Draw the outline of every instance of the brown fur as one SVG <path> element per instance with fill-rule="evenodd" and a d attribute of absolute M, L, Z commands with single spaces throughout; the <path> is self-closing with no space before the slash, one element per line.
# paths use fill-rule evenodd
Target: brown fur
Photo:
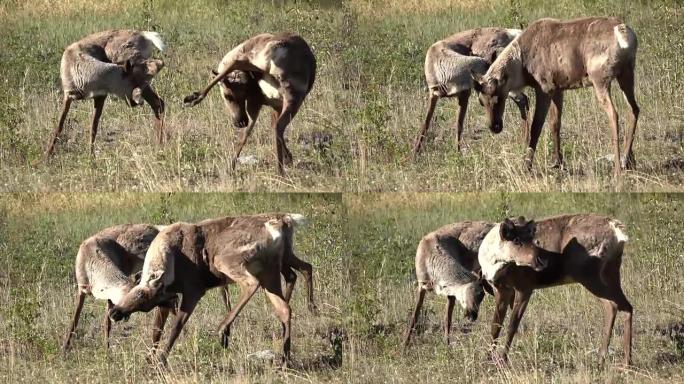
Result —
<path fill-rule="evenodd" d="M 284 175 L 284 164 L 292 163 L 292 156 L 285 143 L 284 136 L 285 130 L 296 114 L 313 86 L 316 72 L 316 62 L 315 57 L 306 41 L 297 34 L 289 33 L 275 34 L 260 34 L 245 41 L 225 55 L 214 78 L 202 92 L 196 92 L 186 97 L 184 101 L 188 106 L 197 105 L 203 100 L 214 85 L 220 82 L 223 97 L 237 127 L 244 128 L 231 164 L 233 168 L 246 142 L 250 135 L 262 106 L 266 105 L 273 108 L 272 123 L 276 138 L 276 151 L 279 174 Z M 261 80 L 273 85 L 278 91 L 278 97 L 271 97 L 261 92 L 257 86 Z M 247 92 L 244 87 L 252 91 Z"/>
<path fill-rule="evenodd" d="M 158 229 L 154 226 L 146 224 L 125 224 L 107 228 L 83 241 L 80 246 L 75 265 L 75 274 L 77 283 L 76 308 L 63 345 L 63 351 L 68 351 L 71 340 L 78 323 L 85 297 L 93 295 L 93 288 L 100 289 L 104 286 L 120 287 L 125 292 L 134 286 L 133 276 L 142 269 L 143 261 L 150 244 L 158 233 Z M 111 324 L 108 313 L 112 306 L 111 296 L 106 305 L 103 326 L 104 331 L 105 345 L 109 347 L 109 339 Z M 166 316 L 173 302 L 159 307 L 157 316 Z M 153 345 L 158 344 L 160 334 L 156 328 L 152 334 Z"/>
<path fill-rule="evenodd" d="M 533 239 L 518 239 L 521 248 L 534 247 L 537 251 L 536 258 L 544 259 L 543 268 L 535 270 L 525 265 L 526 261 L 518 262 L 515 250 L 512 255 L 516 262 L 507 264 L 498 271 L 491 282 L 495 289 L 495 311 L 491 327 L 491 332 L 494 351 L 508 306 L 512 306 L 512 314 L 508 328 L 506 345 L 502 354 L 494 356 L 505 361 L 513 339 L 532 293 L 536 289 L 573 283 L 579 283 L 600 299 L 604 307 L 603 337 L 599 353 L 602 363 L 607 353 L 613 326 L 617 311 L 625 312 L 627 316 L 624 331 L 624 364 L 631 365 L 632 325 L 632 307 L 622 291 L 620 281 L 620 269 L 624 246 L 627 239 L 619 236 L 616 231 L 622 233 L 622 225 L 614 219 L 592 214 L 579 214 L 550 217 L 536 222 L 536 233 Z M 480 263 L 485 263 L 482 257 L 484 244 L 480 251 Z"/>
<path fill-rule="evenodd" d="M 560 129 L 564 90 L 593 86 L 599 103 L 608 116 L 612 135 L 614 159 L 614 174 L 618 177 L 621 168 L 632 168 L 635 164 L 632 147 L 639 111 L 634 94 L 634 75 L 637 45 L 636 34 L 617 18 L 589 17 L 564 22 L 553 19 L 541 19 L 531 24 L 492 65 L 483 78 L 477 78 L 476 88 L 481 94 L 481 101 L 489 111 L 490 129 L 499 131 L 503 124 L 504 96 L 507 92 L 529 86 L 535 88 L 536 104 L 526 161 L 527 168 L 531 168 L 535 150 L 547 113 L 551 112 L 550 122 L 554 147 L 553 161 L 555 166 L 562 166 L 563 159 L 560 150 Z M 624 138 L 624 156 L 621 160 L 618 142 L 618 118 L 610 96 L 610 84 L 616 79 L 630 107 L 631 115 L 630 128 Z"/>
<path fill-rule="evenodd" d="M 297 260 L 292 247 L 292 239 L 295 223 L 288 214 L 264 214 L 207 220 L 196 224 L 176 223 L 164 229 L 157 237 L 148 252 L 141 282 L 116 306 L 110 312 L 110 316 L 117 321 L 133 312 L 150 310 L 170 295 L 182 294 L 182 298 L 177 316 L 167 344 L 160 354 L 159 359 L 164 362 L 168 354 L 185 323 L 201 298 L 210 288 L 236 282 L 241 288 L 240 300 L 220 325 L 219 330 L 222 345 L 227 348 L 230 332 L 230 326 L 244 306 L 260 286 L 264 288 L 284 328 L 283 359 L 288 360 L 290 348 L 290 308 L 281 287 L 280 276 L 286 260 Z M 279 229 L 284 237 L 274 240 L 265 228 L 266 224 Z"/>

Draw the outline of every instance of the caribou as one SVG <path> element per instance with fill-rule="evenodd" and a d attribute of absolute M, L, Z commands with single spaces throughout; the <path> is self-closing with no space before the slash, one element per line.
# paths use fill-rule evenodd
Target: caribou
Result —
<path fill-rule="evenodd" d="M 304 223 L 304 216 L 297 214 L 265 214 L 249 216 L 227 217 L 203 221 L 197 224 L 179 222 L 168 226 L 157 235 L 146 254 L 140 282 L 127 293 L 109 312 L 110 317 L 117 322 L 137 311 L 148 311 L 180 293 L 182 297 L 168 341 L 155 358 L 164 363 L 179 334 L 200 300 L 209 289 L 236 282 L 241 288 L 241 297 L 219 326 L 220 343 L 224 348 L 228 348 L 231 325 L 247 303 L 259 288 L 263 287 L 283 327 L 283 364 L 286 365 L 290 354 L 290 307 L 283 294 L 280 278 L 284 260 L 294 257 L 293 240 L 295 228 Z"/>
<path fill-rule="evenodd" d="M 612 218 L 591 214 L 577 214 L 551 217 L 537 221 L 520 218 L 513 220 L 507 219 L 493 227 L 483 240 L 478 253 L 478 257 L 483 276 L 493 287 L 495 299 L 495 310 L 491 325 L 492 353 L 495 361 L 507 363 L 508 352 L 533 290 L 573 283 L 578 283 L 600 299 L 604 309 L 604 324 L 599 356 L 602 363 L 607 353 L 617 312 L 623 312 L 627 315 L 623 331 L 624 363 L 630 366 L 632 355 L 632 307 L 621 288 L 620 271 L 624 248 L 628 240 L 622 223 Z M 508 326 L 507 337 L 503 352 L 497 353 L 496 344 L 508 306 L 512 306 L 512 313 Z"/>
<path fill-rule="evenodd" d="M 535 108 L 525 160 L 526 167 L 531 170 L 536 147 L 546 116 L 549 111 L 553 143 L 553 166 L 562 167 L 563 159 L 560 149 L 560 132 L 564 90 L 593 86 L 598 102 L 608 116 L 611 130 L 614 161 L 614 177 L 620 176 L 621 168 L 632 169 L 635 165 L 632 149 L 639 111 L 634 92 L 637 37 L 631 28 L 616 18 L 590 17 L 566 21 L 546 18 L 534 22 L 504 49 L 484 75 L 472 74 L 480 100 L 488 111 L 489 127 L 494 133 L 502 130 L 506 95 L 512 91 L 518 91 L 528 86 L 534 89 L 536 97 Z M 624 157 L 620 158 L 618 117 L 611 98 L 611 83 L 615 78 L 631 110 L 631 125 L 624 138 Z"/>
<path fill-rule="evenodd" d="M 447 303 L 444 322 L 444 338 L 447 345 L 449 344 L 453 310 L 457 299 L 464 310 L 465 323 L 462 328 L 462 332 L 468 332 L 472 323 L 476 321 L 485 290 L 489 288 L 481 278 L 478 257 L 478 250 L 482 241 L 494 224 L 478 221 L 468 221 L 446 225 L 424 236 L 419 243 L 415 258 L 415 269 L 418 282 L 418 289 L 415 308 L 409 322 L 404 341 L 405 348 L 409 343 L 411 335 L 416 325 L 426 292 L 431 291 L 447 297 Z"/>
<path fill-rule="evenodd" d="M 469 99 L 474 84 L 470 73 L 484 74 L 492 63 L 508 44 L 516 37 L 521 34 L 522 30 L 497 28 L 478 28 L 457 33 L 447 38 L 434 43 L 427 51 L 424 67 L 425 76 L 429 92 L 428 108 L 425 120 L 414 143 L 413 150 L 414 156 L 418 155 L 427 134 L 437 102 L 441 98 L 449 98 L 456 97 L 458 102 L 458 117 L 455 124 L 455 138 L 457 149 L 461 151 L 463 126 Z M 512 92 L 509 96 L 518 106 L 524 126 L 525 138 L 527 137 L 528 127 L 527 117 L 528 109 L 528 100 L 525 94 L 520 92 Z"/>
<path fill-rule="evenodd" d="M 223 57 L 210 83 L 200 92 L 195 92 L 184 99 L 186 106 L 194 106 L 200 103 L 215 85 L 219 84 L 226 107 L 236 127 L 242 129 L 241 136 L 231 163 L 231 169 L 235 168 L 237 160 L 253 129 L 262 106 L 270 106 L 274 110 L 272 116 L 272 127 L 275 133 L 277 168 L 280 175 L 284 175 L 284 164 L 292 164 L 292 155 L 285 143 L 284 134 L 285 130 L 299 110 L 303 102 L 313 86 L 316 74 L 316 59 L 308 44 L 301 36 L 293 33 L 260 34 L 241 43 Z"/>
<path fill-rule="evenodd" d="M 164 102 L 151 87 L 151 81 L 164 66 L 163 60 L 151 59 L 154 46 L 161 52 L 166 48 L 158 32 L 127 30 L 109 30 L 89 35 L 68 46 L 64 52 L 61 60 L 60 73 L 63 95 L 62 110 L 59 121 L 52 134 L 44 156 L 46 161 L 52 155 L 58 138 L 64 127 L 72 102 L 76 100 L 94 99 L 94 113 L 91 126 L 90 143 L 90 154 L 94 156 L 94 145 L 105 100 L 111 94 L 125 100 L 130 107 L 140 106 L 144 100 L 149 104 L 155 115 L 156 140 L 160 144 L 164 141 L 163 119 L 165 106 Z"/>

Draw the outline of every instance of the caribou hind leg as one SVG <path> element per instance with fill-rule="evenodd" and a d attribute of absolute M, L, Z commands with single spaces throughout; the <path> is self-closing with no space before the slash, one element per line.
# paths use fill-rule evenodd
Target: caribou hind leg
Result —
<path fill-rule="evenodd" d="M 624 156 L 621 160 L 621 166 L 626 169 L 634 169 L 636 164 L 632 149 L 640 109 L 636 101 L 634 91 L 634 68 L 626 72 L 617 78 L 618 83 L 630 108 L 631 115 L 630 118 L 630 126 L 624 138 L 624 145 L 623 150 Z"/>
<path fill-rule="evenodd" d="M 47 147 L 44 157 L 45 160 L 49 159 L 53 153 L 56 142 L 63 129 L 71 104 L 73 101 L 69 95 L 65 94 L 63 100 L 62 111 L 59 119 L 58 124 L 53 131 L 52 135 Z"/>
<path fill-rule="evenodd" d="M 273 272 L 260 281 L 266 293 L 274 308 L 276 315 L 279 319 L 282 326 L 283 350 L 283 355 L 282 359 L 283 367 L 287 367 L 290 358 L 291 340 L 291 310 L 289 305 L 283 296 L 281 283 L 280 282 L 280 273 Z"/>
<path fill-rule="evenodd" d="M 595 92 L 599 103 L 606 113 L 607 114 L 612 135 L 613 152 L 614 160 L 614 175 L 616 178 L 620 176 L 621 172 L 620 160 L 619 135 L 618 116 L 613 104 L 611 97 L 610 84 L 603 81 L 594 83 Z"/>
<path fill-rule="evenodd" d="M 625 296 L 619 282 L 619 274 L 614 278 L 607 282 L 599 280 L 588 280 L 579 282 L 593 294 L 601 299 L 604 307 L 604 321 L 601 345 L 599 351 L 600 362 L 603 363 L 607 354 L 615 319 L 617 312 L 625 312 L 627 315 L 623 332 L 624 364 L 631 365 L 632 333 L 632 320 L 633 308 L 631 304 Z"/>
<path fill-rule="evenodd" d="M 76 307 L 72 321 L 67 333 L 65 339 L 62 350 L 64 352 L 68 351 L 70 344 L 71 339 L 74 333 L 75 328 L 77 327 L 80 316 L 86 295 L 79 287 L 76 296 Z"/>
<path fill-rule="evenodd" d="M 425 139 L 433 116 L 434 110 L 436 106 L 439 97 L 433 94 L 431 94 L 429 98 L 427 112 L 426 117 L 417 137 L 416 137 L 413 148 L 413 153 L 414 157 L 419 154 L 423 143 Z"/>
<path fill-rule="evenodd" d="M 461 151 L 462 144 L 462 140 L 463 126 L 467 110 L 468 103 L 471 92 L 470 89 L 458 92 L 457 98 L 459 107 L 458 116 L 456 123 L 456 145 L 459 152 Z"/>

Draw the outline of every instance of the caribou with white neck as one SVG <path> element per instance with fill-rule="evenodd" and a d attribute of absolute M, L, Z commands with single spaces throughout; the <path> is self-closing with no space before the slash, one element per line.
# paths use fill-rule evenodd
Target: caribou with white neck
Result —
<path fill-rule="evenodd" d="M 283 363 L 288 362 L 290 351 L 290 307 L 282 291 L 280 276 L 286 260 L 295 257 L 292 242 L 295 228 L 305 223 L 304 216 L 297 214 L 264 214 L 248 216 L 228 217 L 203 221 L 197 224 L 175 223 L 162 230 L 153 241 L 146 255 L 140 283 L 131 289 L 110 312 L 110 317 L 118 321 L 136 311 L 148 311 L 171 297 L 181 294 L 181 301 L 169 339 L 157 357 L 161 362 L 165 362 L 170 350 L 199 301 L 209 289 L 236 282 L 241 288 L 240 300 L 221 323 L 219 330 L 221 345 L 227 349 L 231 325 L 242 309 L 259 288 L 263 287 L 283 327 Z"/>
<path fill-rule="evenodd" d="M 603 337 L 599 352 L 601 363 L 607 354 L 615 318 L 618 311 L 627 313 L 623 332 L 624 364 L 631 365 L 632 327 L 632 307 L 621 289 L 620 270 L 624 248 L 628 239 L 621 222 L 612 218 L 591 214 L 578 214 L 551 217 L 537 221 L 527 221 L 522 217 L 516 220 L 506 220 L 492 228 L 480 246 L 478 257 L 483 276 L 493 286 L 496 301 L 494 314 L 491 325 L 492 352 L 496 360 L 506 361 L 511 344 L 532 293 L 536 289 L 574 283 L 579 283 L 596 296 L 600 298 L 604 308 Z M 508 327 L 506 344 L 501 354 L 496 353 L 496 344 L 508 306 L 512 306 L 512 314 Z"/>

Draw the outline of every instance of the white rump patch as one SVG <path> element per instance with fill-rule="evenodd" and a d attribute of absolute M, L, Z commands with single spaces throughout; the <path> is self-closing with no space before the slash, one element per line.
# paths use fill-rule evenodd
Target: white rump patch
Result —
<path fill-rule="evenodd" d="M 609 223 L 614 232 L 618 242 L 627 242 L 629 239 L 627 235 L 625 233 L 622 228 L 623 226 L 619 221 L 615 220 L 611 220 Z"/>
<path fill-rule="evenodd" d="M 302 226 L 307 224 L 307 220 L 305 216 L 301 214 L 292 213 L 288 214 L 289 218 L 293 221 L 293 226 Z"/>
<path fill-rule="evenodd" d="M 621 48 L 626 48 L 630 47 L 631 43 L 630 38 L 631 36 L 627 33 L 629 33 L 625 25 L 621 24 L 614 27 L 614 33 L 616 37 L 618 43 Z"/>
<path fill-rule="evenodd" d="M 274 241 L 277 240 L 282 237 L 282 231 L 278 229 L 273 226 L 270 222 L 266 222 L 264 225 L 265 227 L 268 231 Z"/>
<path fill-rule="evenodd" d="M 512 38 L 516 38 L 521 35 L 523 31 L 519 29 L 506 29 L 507 34 Z"/>
<path fill-rule="evenodd" d="M 150 31 L 144 31 L 140 33 L 144 38 L 151 42 L 154 45 L 161 51 L 163 52 L 165 50 L 166 46 L 161 37 L 159 33 Z"/>

